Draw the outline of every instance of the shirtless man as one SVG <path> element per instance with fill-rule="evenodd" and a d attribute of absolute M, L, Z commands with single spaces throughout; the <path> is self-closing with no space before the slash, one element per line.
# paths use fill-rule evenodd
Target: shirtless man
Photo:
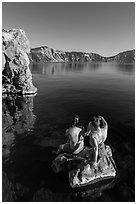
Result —
<path fill-rule="evenodd" d="M 93 120 L 90 122 L 89 122 L 86 135 L 90 137 L 89 142 L 91 146 L 93 146 L 95 152 L 95 156 L 94 159 L 93 164 L 96 164 L 97 163 L 98 153 L 98 145 L 99 145 L 105 142 L 106 138 L 107 138 L 108 126 L 107 122 L 105 120 L 102 116 L 97 116 L 99 117 L 93 117 Z"/>
<path fill-rule="evenodd" d="M 82 130 L 81 128 L 74 126 L 72 127 L 71 127 L 66 131 L 66 135 L 68 138 L 68 139 L 67 143 L 64 144 L 59 146 L 59 148 L 57 152 L 58 155 L 61 151 L 62 151 L 66 153 L 74 154 L 78 154 L 79 153 L 83 150 L 84 146 L 84 136 L 81 134 Z"/>

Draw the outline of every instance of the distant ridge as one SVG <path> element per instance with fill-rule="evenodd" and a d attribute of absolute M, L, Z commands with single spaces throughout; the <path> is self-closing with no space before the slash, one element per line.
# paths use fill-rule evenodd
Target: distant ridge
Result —
<path fill-rule="evenodd" d="M 30 52 L 30 58 L 31 62 L 111 62 L 128 63 L 135 63 L 135 49 L 127 51 L 122 52 L 114 56 L 110 57 L 104 57 L 100 55 L 95 53 L 77 52 L 66 52 L 47 47 L 48 46 L 41 46 L 43 47 L 32 48 Z"/>

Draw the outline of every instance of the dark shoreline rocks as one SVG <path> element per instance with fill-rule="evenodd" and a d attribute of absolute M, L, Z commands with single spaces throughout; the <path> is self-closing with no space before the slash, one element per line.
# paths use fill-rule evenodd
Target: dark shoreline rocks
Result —
<path fill-rule="evenodd" d="M 29 42 L 26 36 L 24 31 L 20 29 L 15 29 L 7 30 L 3 29 L 2 32 L 2 93 L 5 94 L 17 94 L 17 93 L 25 95 L 26 94 L 34 94 L 37 92 L 37 88 L 33 85 L 32 80 L 32 75 L 29 68 L 29 64 L 30 62 L 29 57 L 30 47 Z"/>

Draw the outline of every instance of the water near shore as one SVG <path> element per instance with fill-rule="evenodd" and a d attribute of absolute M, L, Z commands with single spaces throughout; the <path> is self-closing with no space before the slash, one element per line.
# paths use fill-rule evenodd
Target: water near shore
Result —
<path fill-rule="evenodd" d="M 3 98 L 3 201 L 67 201 L 134 201 L 135 169 L 134 165 L 135 151 L 135 114 L 135 85 L 135 70 L 134 65 L 129 64 L 103 63 L 102 64 L 78 63 L 71 64 L 67 63 L 41 63 L 37 64 L 31 64 L 30 68 L 33 75 L 33 82 L 38 89 L 38 94 L 33 97 L 13 97 Z M 64 175 L 57 175 L 52 172 L 51 165 L 52 161 L 55 157 L 51 150 L 56 150 L 59 144 L 65 142 L 64 134 L 65 130 L 69 125 L 75 112 L 81 116 L 81 121 L 86 127 L 92 115 L 101 115 L 105 117 L 109 125 L 108 137 L 105 143 L 111 146 L 113 152 L 113 156 L 118 169 L 118 177 L 115 182 L 102 183 L 94 187 L 90 187 L 83 192 L 75 192 L 69 187 L 68 178 Z"/>

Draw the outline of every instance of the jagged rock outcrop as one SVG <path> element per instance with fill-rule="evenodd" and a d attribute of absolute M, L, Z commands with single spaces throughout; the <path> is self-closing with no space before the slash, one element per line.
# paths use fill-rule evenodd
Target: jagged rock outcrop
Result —
<path fill-rule="evenodd" d="M 29 42 L 26 36 L 24 31 L 20 29 L 4 30 L 3 28 L 2 33 L 2 81 L 3 87 L 2 92 L 5 93 L 15 93 L 28 94 L 32 94 L 36 93 L 37 89 L 34 86 L 32 82 L 32 76 L 29 67 L 29 63 L 30 63 L 28 55 L 29 55 L 30 49 Z"/>
<path fill-rule="evenodd" d="M 104 179 L 113 178 L 116 176 L 116 169 L 114 160 L 113 160 L 111 148 L 108 145 L 102 144 L 100 145 L 99 146 L 99 150 L 98 161 L 96 165 L 92 165 L 94 151 L 93 148 L 91 148 L 85 147 L 85 149 L 77 155 L 72 155 L 64 153 L 59 155 L 60 156 L 56 157 L 52 164 L 52 166 L 53 170 L 57 173 L 62 171 L 66 169 L 66 166 L 69 173 L 69 182 L 72 188 L 82 187 L 91 184 L 95 183 L 99 181 L 103 181 Z"/>
<path fill-rule="evenodd" d="M 32 62 L 108 62 L 112 61 L 122 63 L 134 63 L 135 61 L 135 50 L 132 50 L 120 53 L 118 55 L 110 57 L 104 57 L 98 54 L 94 53 L 76 52 L 65 52 L 58 50 L 53 49 L 46 46 L 42 46 L 44 47 L 40 47 L 31 49 L 30 56 L 31 63 Z"/>

